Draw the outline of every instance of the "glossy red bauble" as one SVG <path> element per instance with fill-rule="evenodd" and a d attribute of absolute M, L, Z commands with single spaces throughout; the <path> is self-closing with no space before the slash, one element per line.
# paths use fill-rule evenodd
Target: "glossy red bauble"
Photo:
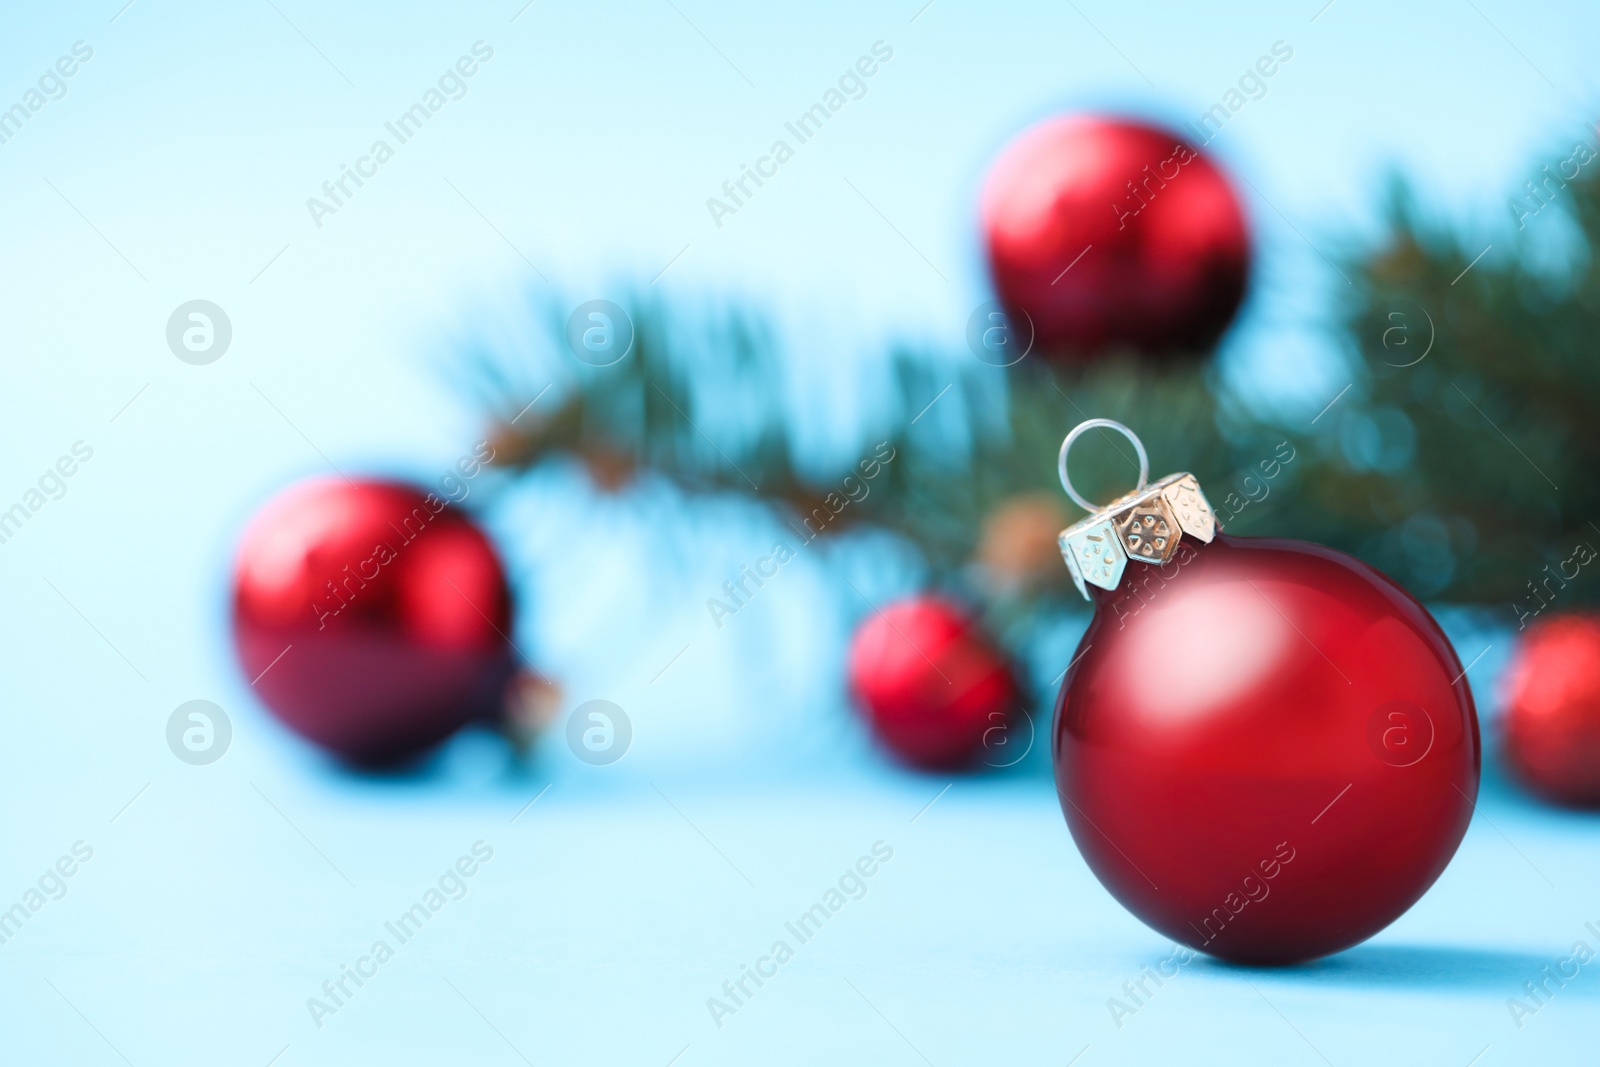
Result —
<path fill-rule="evenodd" d="M 1234 316 L 1245 291 L 1250 253 L 1246 223 L 1234 190 L 1216 166 L 1176 134 L 1141 123 L 1086 115 L 1051 118 L 1027 130 L 1004 149 L 987 176 L 981 199 L 981 225 L 993 282 L 1002 305 L 1016 317 L 1023 311 L 1032 324 L 1036 347 L 1052 356 L 1083 358 L 1121 345 L 1152 355 L 1200 351 L 1211 345 Z"/>
<path fill-rule="evenodd" d="M 1540 794 L 1559 803 L 1581 806 L 1600 806 L 1600 616 L 1560 615 L 1533 623 L 1524 634 L 1506 675 L 1503 728 L 1505 757 L 1519 778 Z"/>
<path fill-rule="evenodd" d="M 1001 754 L 1010 741 L 1004 736 L 1018 703 L 1018 691 L 1008 662 L 987 640 L 973 619 L 960 607 L 932 596 L 916 596 L 891 603 L 862 624 L 851 641 L 848 660 L 849 683 L 878 740 L 907 763 L 925 769 L 952 769 L 972 764 L 987 747 Z M 997 754 L 996 766 L 1007 761 Z"/>
<path fill-rule="evenodd" d="M 1096 877 L 1138 918 L 1168 937 L 1214 956 L 1250 964 L 1288 964 L 1339 951 L 1375 934 L 1407 910 L 1442 873 L 1467 829 L 1478 790 L 1480 747 L 1473 702 L 1456 655 L 1432 617 L 1404 591 L 1368 566 L 1328 548 L 1295 541 L 1218 536 L 1210 545 L 1186 542 L 1164 568 L 1130 561 L 1117 590 L 1102 593 L 1058 702 L 1053 742 L 1057 787 L 1072 835 Z"/>
<path fill-rule="evenodd" d="M 464 514 L 439 497 L 395 482 L 319 479 L 293 487 L 271 501 L 248 526 L 236 557 L 233 613 L 235 642 L 243 672 L 266 705 L 295 732 L 351 762 L 378 765 L 398 762 L 424 752 L 469 722 L 497 719 L 517 665 L 510 642 L 511 596 L 499 561 L 488 539 Z"/>

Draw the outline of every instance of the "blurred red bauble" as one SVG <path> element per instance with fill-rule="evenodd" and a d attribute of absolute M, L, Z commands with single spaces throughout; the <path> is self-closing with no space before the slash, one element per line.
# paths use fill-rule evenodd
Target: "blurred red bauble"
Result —
<path fill-rule="evenodd" d="M 243 673 L 272 712 L 295 732 L 344 759 L 362 765 L 391 765 L 421 754 L 472 721 L 499 722 L 504 712 L 518 664 L 508 637 L 513 621 L 510 591 L 494 548 L 473 522 L 441 497 L 397 482 L 330 479 L 307 481 L 277 496 L 250 522 L 238 551 L 234 579 L 234 637 Z"/>
<path fill-rule="evenodd" d="M 1027 130 L 1004 149 L 987 176 L 981 199 L 981 224 L 992 277 L 1001 304 L 1013 315 L 1023 311 L 1031 321 L 1035 347 L 1053 356 L 1078 360 L 1125 345 L 1152 356 L 1206 350 L 1232 319 L 1244 295 L 1250 260 L 1248 229 L 1235 192 L 1218 168 L 1175 133 L 1140 123 L 1081 114 L 1048 119 Z"/>
<path fill-rule="evenodd" d="M 1218 535 L 1207 545 L 1185 535 L 1176 555 L 1162 567 L 1130 559 L 1110 590 L 1094 587 L 1095 614 L 1061 690 L 1054 735 L 1055 782 L 1072 836 L 1095 875 L 1126 908 L 1165 936 L 1224 959 L 1251 964 L 1291 964 L 1345 949 L 1373 935 L 1404 913 L 1446 869 L 1470 822 L 1479 781 L 1479 738 L 1471 694 L 1450 643 L 1426 610 L 1390 580 L 1351 557 L 1312 543 Z"/>
<path fill-rule="evenodd" d="M 1506 676 L 1503 729 L 1506 758 L 1518 777 L 1545 797 L 1564 804 L 1600 807 L 1600 615 L 1559 615 L 1533 624 L 1525 633 Z"/>
<path fill-rule="evenodd" d="M 904 762 L 925 769 L 954 769 L 972 764 L 986 747 L 1000 751 L 1020 696 L 1009 664 L 962 608 L 936 597 L 920 595 L 893 602 L 864 622 L 853 636 L 848 657 L 849 683 L 877 738 Z"/>

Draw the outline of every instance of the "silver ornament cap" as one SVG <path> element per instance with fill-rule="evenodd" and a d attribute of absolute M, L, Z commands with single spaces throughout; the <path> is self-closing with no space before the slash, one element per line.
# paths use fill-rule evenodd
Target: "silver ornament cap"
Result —
<path fill-rule="evenodd" d="M 1160 566 L 1174 559 L 1183 535 L 1209 544 L 1220 526 L 1194 475 L 1186 472 L 1174 473 L 1148 485 L 1149 461 L 1143 444 L 1132 430 L 1114 419 L 1096 418 L 1080 423 L 1065 437 L 1059 454 L 1058 469 L 1064 490 L 1089 515 L 1060 533 L 1058 539 L 1064 560 L 1079 593 L 1089 600 L 1088 584 L 1111 591 L 1119 586 L 1129 561 Z M 1121 433 L 1135 446 L 1141 468 L 1137 488 L 1109 503 L 1099 506 L 1082 497 L 1072 485 L 1067 470 L 1067 457 L 1072 446 L 1088 429 L 1105 428 Z"/>

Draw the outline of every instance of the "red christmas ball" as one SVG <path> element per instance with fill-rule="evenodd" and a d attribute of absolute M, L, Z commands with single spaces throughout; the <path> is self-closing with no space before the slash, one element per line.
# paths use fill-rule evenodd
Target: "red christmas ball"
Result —
<path fill-rule="evenodd" d="M 1031 320 L 1036 346 L 1051 354 L 1080 359 L 1125 344 L 1152 356 L 1207 349 L 1232 319 L 1245 292 L 1250 254 L 1247 227 L 1238 199 L 1221 171 L 1177 134 L 1141 123 L 1086 115 L 1055 117 L 1029 128 L 1004 149 L 989 171 L 981 196 L 981 223 L 993 281 L 1000 301 L 1014 317 Z"/>
<path fill-rule="evenodd" d="M 490 542 L 470 519 L 436 495 L 394 482 L 329 479 L 307 481 L 275 497 L 250 523 L 239 546 L 234 575 L 233 632 L 241 667 L 268 708 L 295 732 L 348 761 L 369 765 L 393 764 L 421 754 L 469 722 L 499 719 L 518 663 L 510 642 L 512 601 L 502 567 Z"/>
<path fill-rule="evenodd" d="M 1559 615 L 1534 623 L 1523 636 L 1505 679 L 1504 748 L 1508 762 L 1519 778 L 1545 797 L 1569 805 L 1600 806 L 1600 615 Z"/>
<path fill-rule="evenodd" d="M 1070 831 L 1093 872 L 1120 902 L 1159 933 L 1207 953 L 1243 964 L 1290 964 L 1341 950 L 1372 936 L 1407 910 L 1442 873 L 1466 831 L 1478 791 L 1480 749 L 1473 701 L 1455 652 L 1433 618 L 1403 590 L 1368 566 L 1328 548 L 1296 541 L 1217 536 L 1210 545 L 1185 540 L 1165 566 L 1130 561 L 1114 591 L 1096 590 L 1096 610 L 1059 697 L 1053 744 L 1057 787 Z"/>
<path fill-rule="evenodd" d="M 1010 666 L 961 607 L 933 596 L 919 595 L 891 603 L 862 624 L 851 641 L 848 659 L 849 683 L 878 740 L 905 762 L 923 769 L 953 769 L 971 765 L 987 747 L 1000 751 L 1020 696 Z"/>

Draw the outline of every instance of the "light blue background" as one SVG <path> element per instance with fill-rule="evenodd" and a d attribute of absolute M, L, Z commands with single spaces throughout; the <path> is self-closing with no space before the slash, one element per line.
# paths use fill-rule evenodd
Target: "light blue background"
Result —
<path fill-rule="evenodd" d="M 703 600 L 770 544 L 771 528 L 731 504 L 685 514 L 659 485 L 598 499 L 560 470 L 500 497 L 487 514 L 524 590 L 518 642 L 579 701 L 604 696 L 633 716 L 635 746 L 619 765 L 588 769 L 552 741 L 520 772 L 485 738 L 465 737 L 417 776 L 377 782 L 339 773 L 267 719 L 234 669 L 225 624 L 226 566 L 239 526 L 266 495 L 295 477 L 338 468 L 436 477 L 482 429 L 453 352 L 469 337 L 534 355 L 543 342 L 527 308 L 652 287 L 690 314 L 734 300 L 769 310 L 793 358 L 807 441 L 841 448 L 890 338 L 954 346 L 984 291 L 971 210 L 985 161 L 1024 124 L 1061 107 L 1107 106 L 1180 122 L 1210 107 L 1278 39 L 1296 54 L 1209 147 L 1239 177 L 1259 239 L 1257 285 L 1225 352 L 1224 376 L 1253 402 L 1313 413 L 1346 381 L 1320 325 L 1341 285 L 1321 257 L 1374 225 L 1379 180 L 1393 164 L 1417 180 L 1423 203 L 1502 255 L 1510 247 L 1507 195 L 1589 132 L 1599 11 L 1577 3 L 1269 4 L 810 4 L 782 12 L 709 0 L 608 4 L 308 5 L 113 2 L 8 11 L 0 37 L 0 107 L 14 102 L 78 39 L 95 55 L 0 151 L 0 507 L 11 505 L 78 439 L 94 459 L 0 551 L 1 906 L 82 838 L 96 855 L 0 954 L 0 1059 L 7 1063 L 645 1063 L 918 1063 L 1367 1062 L 1522 1063 L 1592 1056 L 1600 981 L 1588 968 L 1519 1031 L 1504 1002 L 1600 919 L 1596 822 L 1531 804 L 1493 775 L 1463 850 L 1425 901 L 1368 946 L 1296 972 L 1252 973 L 1196 961 L 1118 1030 L 1105 1000 L 1168 950 L 1101 891 L 1070 844 L 1037 749 L 1013 772 L 955 782 L 888 769 L 847 713 L 835 664 L 857 599 L 807 558 L 718 631 Z M 480 838 L 496 857 L 344 1010 L 315 1029 L 305 1000 Z M 717 1030 L 704 1003 L 880 838 L 896 857 L 749 1005 Z M 880 38 L 895 58 L 749 205 L 716 229 L 704 204 Z M 496 56 L 344 209 L 316 229 L 304 204 L 480 38 Z M 215 699 L 233 716 L 233 749 L 206 769 L 178 763 L 162 735 L 171 709 L 191 698 Z M 179 363 L 163 340 L 171 309 L 194 297 L 217 301 L 233 320 L 233 347 L 207 368 Z M 1451 617 L 1485 711 L 1510 635 Z M 915 575 L 862 555 L 850 576 L 874 600 L 909 587 Z M 1562 222 L 1544 215 L 1529 225 L 1541 247 L 1560 253 Z"/>

